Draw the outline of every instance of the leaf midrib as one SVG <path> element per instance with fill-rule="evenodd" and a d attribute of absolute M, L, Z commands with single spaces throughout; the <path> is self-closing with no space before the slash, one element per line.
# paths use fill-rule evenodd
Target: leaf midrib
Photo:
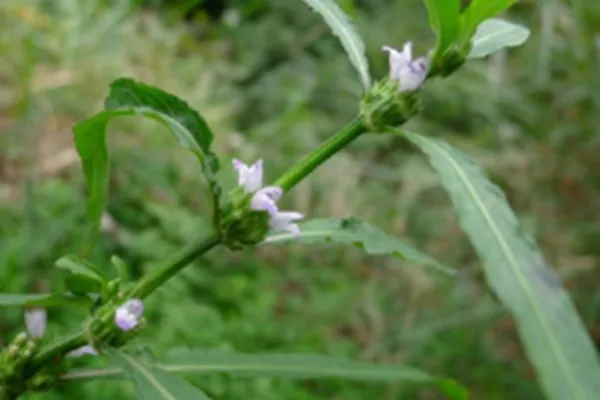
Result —
<path fill-rule="evenodd" d="M 125 354 L 121 353 L 121 356 L 135 369 L 147 379 L 150 384 L 158 390 L 161 395 L 168 400 L 176 400 L 176 398 L 172 396 L 167 389 L 156 380 L 154 376 L 150 373 L 139 363 L 134 359 Z"/>
<path fill-rule="evenodd" d="M 570 386 L 575 388 L 579 399 L 585 399 L 581 395 L 581 388 L 575 381 L 571 370 L 566 366 L 567 362 L 558 345 L 556 339 L 549 328 L 548 323 L 536 301 L 534 296 L 526 280 L 520 272 L 519 266 L 514 257 L 511 250 L 500 231 L 492 219 L 474 187 L 470 183 L 461 167 L 435 142 L 431 142 L 436 151 L 449 162 L 456 171 L 462 181 L 468 192 L 475 202 L 477 207 L 490 227 L 494 236 L 500 245 L 519 283 L 533 307 L 534 313 L 543 329 L 542 329 L 550 344 L 551 349 L 561 368 L 564 372 L 568 379 Z"/>

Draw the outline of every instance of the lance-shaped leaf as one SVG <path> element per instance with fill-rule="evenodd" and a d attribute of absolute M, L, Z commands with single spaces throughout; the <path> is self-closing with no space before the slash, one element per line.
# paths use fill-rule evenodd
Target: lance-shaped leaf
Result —
<path fill-rule="evenodd" d="M 503 11 L 507 9 L 517 1 L 515 0 L 472 0 L 467 9 L 461 14 L 460 33 L 460 37 L 463 43 L 468 43 L 475 32 L 480 23 L 488 19 L 496 16 Z"/>
<path fill-rule="evenodd" d="M 434 52 L 434 57 L 441 54 L 453 43 L 457 36 L 460 23 L 460 0 L 424 0 L 426 6 L 429 14 L 429 23 L 436 35 L 437 40 Z"/>
<path fill-rule="evenodd" d="M 117 349 L 109 349 L 108 353 L 113 362 L 117 365 L 121 367 L 134 383 L 136 388 L 137 398 L 145 400 L 210 400 L 205 394 L 186 380 L 168 373 L 161 369 L 146 363 Z"/>
<path fill-rule="evenodd" d="M 449 195 L 463 227 L 483 262 L 487 282 L 516 320 L 519 333 L 529 358 L 537 371 L 537 375 L 548 398 L 558 400 L 588 400 L 597 399 L 600 392 L 600 365 L 595 348 L 571 300 L 547 264 L 535 243 L 522 232 L 517 219 L 500 189 L 491 183 L 480 169 L 464 154 L 443 141 L 412 133 L 405 132 L 405 136 L 427 154 Z"/>
<path fill-rule="evenodd" d="M 388 234 L 374 226 L 356 218 L 347 219 L 316 219 L 300 223 L 300 233 L 299 238 L 289 233 L 276 233 L 266 238 L 263 244 L 300 243 L 310 244 L 331 243 L 354 245 L 364 250 L 367 254 L 376 255 L 390 255 L 413 263 L 435 268 L 449 274 L 454 274 L 453 270 L 441 264 L 426 254 L 416 249 L 410 245 Z"/>
<path fill-rule="evenodd" d="M 218 160 L 210 149 L 213 135 L 207 124 L 199 114 L 180 99 L 157 88 L 129 79 L 118 79 L 112 83 L 109 95 L 105 102 L 105 110 L 75 125 L 74 129 L 75 145 L 82 162 L 88 189 L 88 214 L 97 228 L 107 202 L 109 177 L 109 163 L 106 142 L 107 125 L 113 118 L 121 116 L 142 116 L 157 121 L 169 130 L 179 140 L 180 144 L 194 153 L 201 163 L 203 173 L 210 187 L 214 206 L 217 207 L 220 190 L 214 175 L 218 168 Z"/>
<path fill-rule="evenodd" d="M 59 268 L 69 271 L 71 275 L 67 276 L 67 287 L 74 292 L 81 292 L 85 293 L 90 292 L 99 292 L 106 286 L 107 280 L 102 270 L 90 262 L 73 255 L 69 255 L 61 258 L 54 263 Z"/>
<path fill-rule="evenodd" d="M 10 307 L 14 306 L 19 307 L 32 307 L 36 306 L 43 307 L 58 307 L 62 306 L 81 307 L 87 307 L 91 306 L 92 302 L 89 298 L 85 297 L 61 293 L 31 294 L 20 294 L 0 293 L 0 307 Z"/>
<path fill-rule="evenodd" d="M 472 39 L 471 51 L 468 58 L 481 58 L 507 47 L 514 47 L 522 45 L 528 38 L 530 34 L 529 30 L 522 26 L 497 18 L 493 18 L 485 21 L 478 27 L 475 35 Z"/>
<path fill-rule="evenodd" d="M 365 90 L 370 89 L 371 81 L 368 62 L 365 55 L 365 49 L 364 44 L 351 23 L 349 18 L 334 0 L 302 0 L 309 6 L 321 15 L 325 22 L 339 39 L 347 54 L 351 62 L 358 72 L 363 86 Z"/>
<path fill-rule="evenodd" d="M 194 375 L 216 373 L 227 373 L 234 376 L 255 377 L 276 377 L 292 379 L 335 378 L 358 381 L 381 382 L 391 382 L 395 381 L 419 384 L 429 384 L 437 386 L 451 400 L 466 400 L 469 396 L 467 390 L 451 379 L 437 377 L 417 369 L 403 365 L 366 363 L 324 356 L 297 354 L 277 354 L 263 355 L 232 353 L 219 351 L 193 350 L 172 350 L 167 356 L 167 361 L 150 367 L 154 371 L 160 370 L 175 374 Z M 87 369 L 71 371 L 62 378 L 69 380 L 112 378 L 121 377 L 124 369 L 129 372 L 130 366 L 125 367 L 121 361 L 116 364 L 122 368 Z"/>

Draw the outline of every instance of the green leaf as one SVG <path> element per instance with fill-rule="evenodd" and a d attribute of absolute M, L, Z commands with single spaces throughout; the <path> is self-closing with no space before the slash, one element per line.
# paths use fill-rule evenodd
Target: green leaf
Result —
<path fill-rule="evenodd" d="M 149 400 L 210 400 L 200 389 L 194 387 L 187 381 L 183 379 L 172 375 L 159 368 L 148 364 L 116 349 L 109 349 L 107 352 L 114 363 L 122 368 L 135 384 L 138 399 Z"/>
<path fill-rule="evenodd" d="M 514 4 L 517 0 L 472 0 L 469 6 L 461 15 L 460 32 L 460 37 L 463 43 L 468 43 L 475 32 L 480 23 L 490 18 L 494 17 Z"/>
<path fill-rule="evenodd" d="M 429 23 L 436 35 L 437 39 L 434 54 L 434 59 L 437 55 L 441 54 L 453 43 L 457 36 L 460 23 L 460 0 L 424 0 L 426 6 L 429 14 Z"/>
<path fill-rule="evenodd" d="M 485 21 L 478 27 L 475 35 L 472 40 L 472 44 L 471 51 L 468 58 L 481 58 L 507 47 L 515 47 L 524 43 L 528 38 L 530 34 L 529 30 L 523 26 L 511 23 L 501 19 L 493 18 Z"/>
<path fill-rule="evenodd" d="M 87 278 L 88 280 L 96 282 L 102 287 L 106 284 L 107 280 L 102 270 L 90 262 L 73 255 L 69 255 L 61 258 L 54 263 L 59 268 L 65 269 L 75 275 L 78 275 Z"/>
<path fill-rule="evenodd" d="M 464 154 L 443 141 L 412 133 L 405 132 L 405 136 L 428 155 L 444 186 L 449 194 L 462 226 L 483 261 L 487 282 L 516 320 L 519 332 L 529 358 L 537 371 L 537 375 L 548 398 L 558 400 L 588 400 L 597 399 L 600 392 L 600 365 L 596 351 L 568 295 L 547 264 L 535 243 L 521 231 L 517 219 L 499 188 L 492 184 L 481 170 Z"/>
<path fill-rule="evenodd" d="M 300 223 L 300 234 L 298 238 L 289 233 L 282 233 L 274 234 L 266 238 L 263 244 L 297 243 L 312 244 L 331 242 L 339 244 L 349 244 L 362 248 L 367 254 L 376 255 L 390 255 L 414 263 L 432 267 L 449 274 L 454 274 L 453 270 L 439 263 L 427 255 L 407 244 L 391 236 L 374 226 L 355 218 L 347 219 L 317 219 Z"/>
<path fill-rule="evenodd" d="M 365 55 L 365 48 L 361 38 L 356 32 L 349 19 L 344 12 L 334 0 L 302 0 L 309 6 L 321 15 L 325 22 L 339 39 L 341 43 L 348 55 L 349 59 L 358 72 L 364 88 L 366 90 L 370 89 L 371 85 L 371 81 L 368 62 Z"/>
<path fill-rule="evenodd" d="M 116 255 L 112 255 L 114 256 L 111 256 L 111 262 L 117 271 L 119 277 L 122 282 L 127 282 L 129 278 L 129 267 L 125 261 Z"/>
<path fill-rule="evenodd" d="M 13 306 L 31 307 L 36 306 L 47 307 L 70 306 L 85 307 L 89 307 L 92 303 L 90 299 L 86 297 L 58 293 L 36 294 L 18 294 L 0 293 L 0 307 Z"/>
<path fill-rule="evenodd" d="M 246 376 L 255 377 L 260 376 L 279 377 L 291 379 L 325 378 L 339 378 L 360 381 L 378 381 L 382 382 L 397 381 L 436 384 L 452 399 L 467 399 L 467 392 L 457 384 L 451 385 L 447 379 L 440 379 L 420 370 L 402 365 L 389 365 L 360 362 L 325 356 L 297 354 L 283 354 L 261 355 L 233 353 L 218 351 L 190 350 L 186 349 L 173 351 L 168 356 L 168 362 L 160 365 L 166 370 L 173 372 L 190 374 L 224 372 L 237 376 Z"/>
<path fill-rule="evenodd" d="M 82 162 L 89 194 L 88 213 L 97 229 L 108 198 L 109 165 L 106 141 L 107 124 L 114 118 L 122 116 L 142 116 L 157 121 L 176 136 L 182 146 L 192 151 L 200 161 L 203 171 L 211 190 L 211 194 L 216 214 L 220 189 L 214 175 L 218 169 L 218 160 L 210 149 L 213 135 L 207 124 L 198 113 L 180 99 L 157 88 L 129 79 L 118 79 L 111 84 L 111 90 L 105 102 L 105 110 L 75 125 L 74 129 L 75 145 Z"/>

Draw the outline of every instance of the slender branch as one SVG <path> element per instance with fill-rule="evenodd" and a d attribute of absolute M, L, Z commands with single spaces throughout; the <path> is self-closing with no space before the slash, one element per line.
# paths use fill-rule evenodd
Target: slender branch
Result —
<path fill-rule="evenodd" d="M 332 136 L 314 151 L 309 154 L 296 165 L 281 176 L 274 184 L 280 187 L 287 192 L 323 163 L 336 153 L 367 131 L 360 118 L 357 117 L 333 136 Z"/>
<path fill-rule="evenodd" d="M 133 298 L 138 298 L 142 299 L 146 297 L 168 280 L 179 272 L 197 258 L 210 250 L 220 244 L 222 239 L 219 235 L 214 235 L 207 238 L 202 239 L 196 242 L 191 243 L 174 255 L 160 266 L 155 268 L 138 282 L 129 292 L 128 297 Z"/>

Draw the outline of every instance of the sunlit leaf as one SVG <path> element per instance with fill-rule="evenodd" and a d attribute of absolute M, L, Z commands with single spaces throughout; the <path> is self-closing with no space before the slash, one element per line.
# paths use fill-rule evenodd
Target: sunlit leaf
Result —
<path fill-rule="evenodd" d="M 82 161 L 88 189 L 88 213 L 97 228 L 107 202 L 108 194 L 109 164 L 106 142 L 106 132 L 108 123 L 114 118 L 122 116 L 142 116 L 156 121 L 168 129 L 179 141 L 182 146 L 192 151 L 201 162 L 202 170 L 209 184 L 214 205 L 218 204 L 220 190 L 214 175 L 218 168 L 218 161 L 210 148 L 213 137 L 211 130 L 199 114 L 180 99 L 157 88 L 129 79 L 118 79 L 112 83 L 109 95 L 105 102 L 105 110 L 75 125 L 74 130 L 76 148 Z"/>
<path fill-rule="evenodd" d="M 463 42 L 468 43 L 475 32 L 480 23 L 490 18 L 494 17 L 514 4 L 518 0 L 472 0 L 467 9 L 461 14 L 460 32 L 460 36 Z"/>
<path fill-rule="evenodd" d="M 365 48 L 362 40 L 355 30 L 348 17 L 334 0 L 302 0 L 321 15 L 325 22 L 339 39 L 346 52 L 351 62 L 358 71 L 362 84 L 365 90 L 369 89 L 371 85 L 371 81 L 368 62 L 365 53 Z"/>
<path fill-rule="evenodd" d="M 475 35 L 472 39 L 472 44 L 471 51 L 468 58 L 481 58 L 507 47 L 515 47 L 524 43 L 528 38 L 530 34 L 529 30 L 522 26 L 498 18 L 494 18 L 485 21 L 478 27 Z"/>
<path fill-rule="evenodd" d="M 424 0 L 426 6 L 429 14 L 429 23 L 436 35 L 437 39 L 434 54 L 442 54 L 453 42 L 457 38 L 460 21 L 460 0 Z"/>
<path fill-rule="evenodd" d="M 109 349 L 107 352 L 114 363 L 122 368 L 134 383 L 136 388 L 137 398 L 145 400 L 208 400 L 209 398 L 199 389 L 194 387 L 186 380 L 171 374 L 159 368 L 152 366 L 121 351 L 116 349 Z"/>
<path fill-rule="evenodd" d="M 367 254 L 376 255 L 390 255 L 410 262 L 435 268 L 453 275 L 453 270 L 439 263 L 432 258 L 408 244 L 390 235 L 370 224 L 355 218 L 347 219 L 318 219 L 305 222 L 300 224 L 300 236 L 296 237 L 289 233 L 276 233 L 266 238 L 263 244 L 300 243 L 310 244 L 327 243 L 332 243 L 354 245 L 364 250 Z"/>
<path fill-rule="evenodd" d="M 53 307 L 66 306 L 87 307 L 91 305 L 91 300 L 85 297 L 71 295 L 58 293 L 34 294 L 18 294 L 0 293 L 0 307 L 11 306 L 34 307 L 32 306 Z"/>
<path fill-rule="evenodd" d="M 590 400 L 598 398 L 600 391 L 600 365 L 595 348 L 568 295 L 545 261 L 536 244 L 522 232 L 517 219 L 499 188 L 492 184 L 481 170 L 463 153 L 441 140 L 406 132 L 406 137 L 423 150 L 429 157 L 452 201 L 462 226 L 483 261 L 487 282 L 516 320 L 519 332 L 529 358 L 537 371 L 537 375 L 548 398 L 556 400 Z"/>

